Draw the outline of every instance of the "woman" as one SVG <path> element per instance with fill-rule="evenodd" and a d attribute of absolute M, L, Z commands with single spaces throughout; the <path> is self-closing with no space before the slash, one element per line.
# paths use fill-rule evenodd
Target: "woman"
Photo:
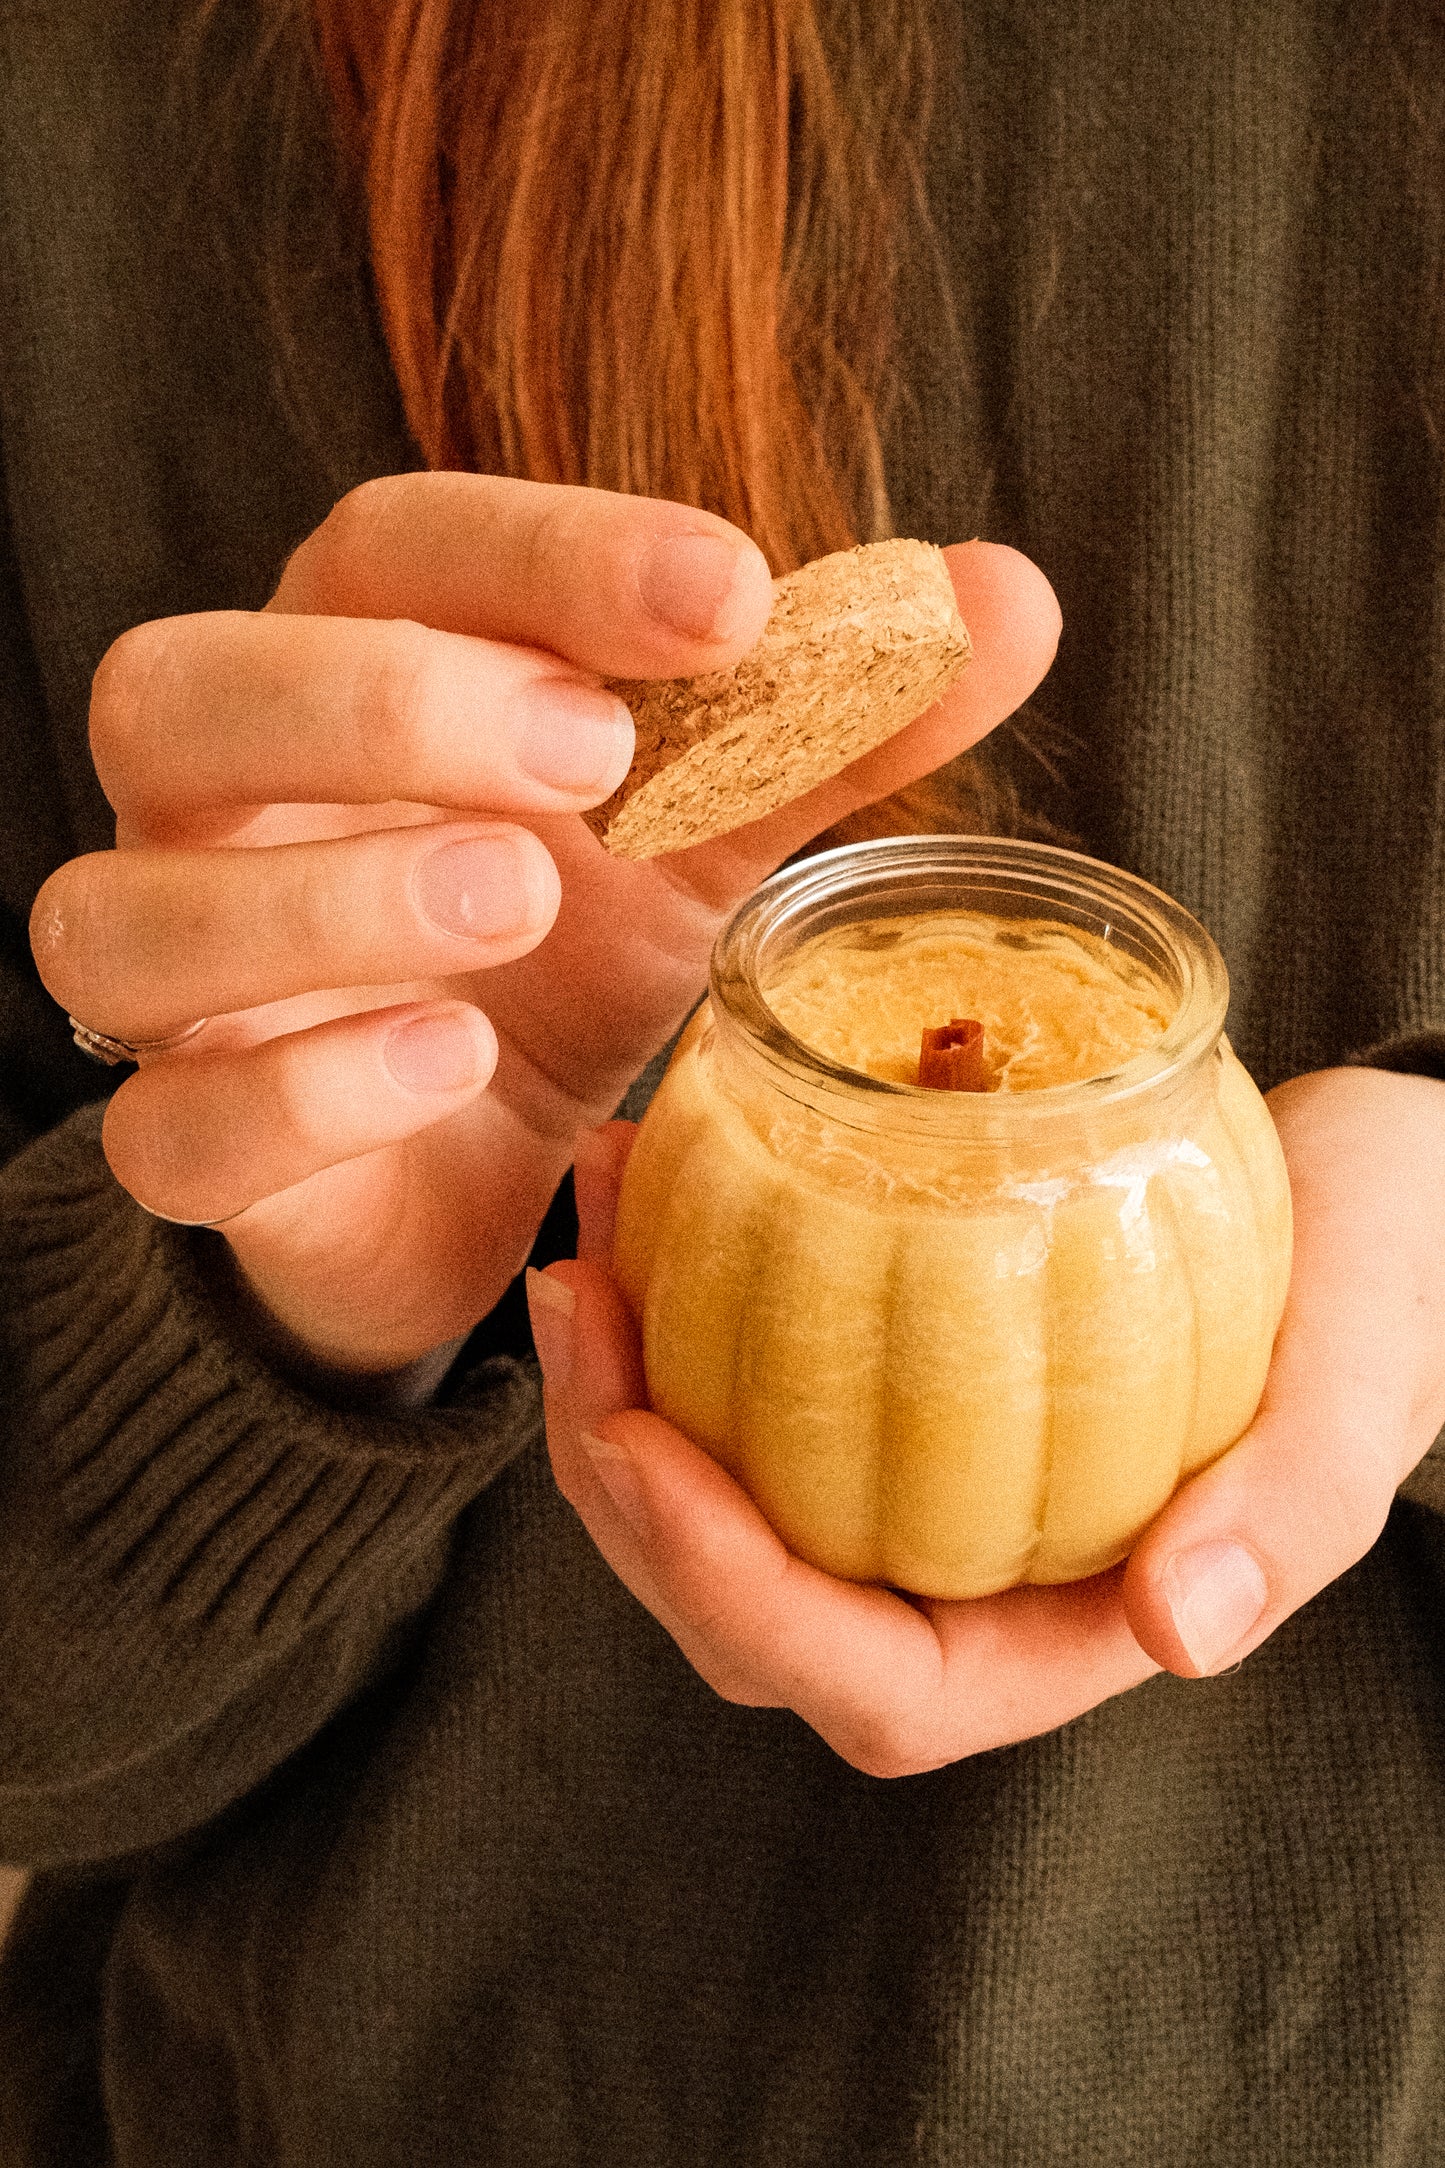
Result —
<path fill-rule="evenodd" d="M 1445 2136 L 1434 2027 L 1442 1974 L 1438 1476 L 1422 1458 L 1445 1413 L 1445 1113 L 1433 606 L 1439 584 L 1437 25 L 1402 8 L 1341 49 L 1331 17 L 1006 6 L 932 25 L 942 128 L 917 175 L 921 18 L 786 6 L 547 8 L 514 38 L 474 7 L 352 1 L 261 25 L 248 13 L 72 5 L 3 14 L 5 356 L 12 911 L 29 905 L 39 974 L 82 1029 L 144 1050 L 104 1115 L 79 1111 L 6 1173 L 0 1853 L 41 1870 L 7 1963 L 6 2160 L 270 2162 L 1421 2162 Z M 1043 677 L 1058 627 L 1048 584 L 1010 548 L 975 543 L 950 559 L 979 658 L 953 700 L 812 800 L 662 867 L 612 865 L 576 819 L 626 767 L 629 728 L 599 680 L 725 664 L 757 636 L 775 568 L 884 525 L 946 537 L 984 524 L 1048 557 L 1075 631 L 1045 695 L 1059 780 L 1000 755 L 1026 800 L 1201 911 L 1232 965 L 1240 1047 L 1273 1096 L 1297 1197 L 1298 1268 L 1263 1411 L 1241 1447 L 1178 1496 L 1121 1572 L 1077 1589 L 918 1608 L 798 1569 L 712 1464 L 640 1407 L 635 1352 L 601 1263 L 618 1132 L 592 1133 L 695 1000 L 720 915 L 782 856 L 978 741 Z M 15 1133 L 44 1129 L 85 1093 L 17 960 Z M 254 228 L 288 173 L 279 293 L 214 244 L 218 201 Z M 511 1281 L 530 1250 L 556 1476 L 598 1548 L 555 1492 Z M 325 154 L 328 109 L 362 191 L 383 351 L 346 240 L 360 216 Z M 315 43 L 329 105 L 237 103 Z M 540 1222 L 575 1158 L 584 1255 Z M 118 850 L 78 736 L 95 668 L 90 730 Z M 157 81 L 178 83 L 169 133 L 144 118 Z"/>

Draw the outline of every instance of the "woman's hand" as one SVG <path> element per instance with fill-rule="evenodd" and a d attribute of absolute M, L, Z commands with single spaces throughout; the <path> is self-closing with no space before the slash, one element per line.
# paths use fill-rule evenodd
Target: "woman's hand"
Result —
<path fill-rule="evenodd" d="M 922 1771 L 1053 1728 L 1164 1667 L 1188 1677 L 1215 1672 L 1253 1651 L 1283 1619 L 1363 1555 L 1379 1535 L 1396 1488 L 1445 1422 L 1445 1083 L 1366 1069 L 1335 1069 L 1298 1078 L 1270 1095 L 1290 1172 L 1296 1215 L 1295 1270 L 1261 1408 L 1250 1430 L 1229 1453 L 1182 1488 L 1146 1532 L 1125 1567 L 1071 1587 L 1024 1588 L 971 1602 L 932 1602 L 838 1581 L 789 1555 L 736 1482 L 646 1405 L 636 1332 L 606 1266 L 617 1186 L 632 1132 L 610 1123 L 578 1158 L 583 1237 L 580 1261 L 529 1276 L 534 1327 L 546 1378 L 549 1441 L 557 1480 L 609 1562 L 719 1693 L 736 1702 L 791 1707 L 857 1768 L 884 1776 Z"/>
<path fill-rule="evenodd" d="M 723 521 L 676 504 L 444 473 L 388 479 L 356 490 L 297 551 L 267 612 L 205 614 L 144 625 L 116 642 L 96 674 L 91 733 L 99 776 L 118 814 L 118 850 L 73 860 L 44 884 L 31 923 L 40 972 L 53 996 L 90 1027 L 132 1043 L 169 1037 L 200 1015 L 214 1019 L 194 1042 L 147 1059 L 110 1102 L 104 1144 L 116 1176 L 146 1207 L 179 1221 L 221 1223 L 251 1290 L 304 1354 L 338 1369 L 395 1370 L 456 1339 L 490 1309 L 524 1260 L 580 1130 L 599 1121 L 697 998 L 719 920 L 749 888 L 820 828 L 951 758 L 1018 706 L 1050 663 L 1059 622 L 1048 582 L 1015 552 L 975 543 L 950 557 L 978 659 L 948 699 L 880 750 L 792 807 L 721 840 L 647 865 L 612 860 L 578 817 L 618 785 L 632 755 L 632 720 L 598 675 L 675 676 L 729 665 L 755 641 L 771 605 L 769 571 L 755 546 Z"/>

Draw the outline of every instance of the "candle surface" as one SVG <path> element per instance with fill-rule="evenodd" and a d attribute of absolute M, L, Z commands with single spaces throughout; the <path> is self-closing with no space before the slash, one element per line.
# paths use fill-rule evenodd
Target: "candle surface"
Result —
<path fill-rule="evenodd" d="M 988 1089 L 1018 1093 L 1110 1074 L 1163 1036 L 1173 1007 L 1157 980 L 1122 947 L 1062 921 L 1010 918 L 969 911 L 876 918 L 848 924 L 806 942 L 764 976 L 761 992 L 780 1022 L 814 1052 L 838 1064 L 888 1082 L 916 1083 L 922 1031 L 956 1017 L 975 1018 L 984 1025 L 984 1070 Z"/>

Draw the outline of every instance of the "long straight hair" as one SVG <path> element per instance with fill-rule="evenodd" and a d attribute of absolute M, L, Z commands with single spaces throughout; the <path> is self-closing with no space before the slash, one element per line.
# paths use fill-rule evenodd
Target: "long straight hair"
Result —
<path fill-rule="evenodd" d="M 895 304 L 903 263 L 925 223 L 920 161 L 931 81 L 927 0 L 835 0 L 825 22 L 817 0 L 530 0 L 509 6 L 466 0 L 310 0 L 325 77 L 364 178 L 373 278 L 408 421 L 428 464 L 672 497 L 722 514 L 753 535 L 777 571 L 891 529 L 882 447 L 895 395 Z"/>

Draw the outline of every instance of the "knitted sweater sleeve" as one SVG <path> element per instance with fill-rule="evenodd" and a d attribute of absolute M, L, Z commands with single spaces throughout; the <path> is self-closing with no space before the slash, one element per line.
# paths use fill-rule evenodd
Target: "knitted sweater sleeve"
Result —
<path fill-rule="evenodd" d="M 443 1406 L 403 1416 L 340 1413 L 288 1385 L 247 1349 L 209 1289 L 193 1237 L 148 1217 L 111 1180 L 100 1152 L 98 1110 L 86 1110 L 20 1155 L 0 1177 L 0 1859 L 34 1865 L 95 1863 L 149 1848 L 197 1827 L 256 1785 L 377 1673 L 438 1580 L 455 1516 L 541 1428 L 531 1365 L 508 1354 L 480 1359 Z"/>

